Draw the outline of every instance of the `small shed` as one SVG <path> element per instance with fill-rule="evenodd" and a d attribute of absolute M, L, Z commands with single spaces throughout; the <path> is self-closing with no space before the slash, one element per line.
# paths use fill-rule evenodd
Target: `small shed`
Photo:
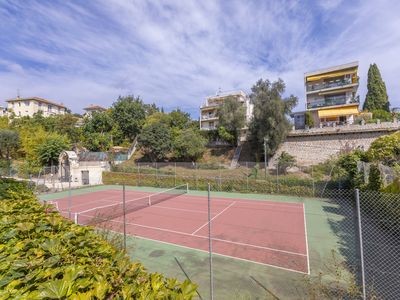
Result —
<path fill-rule="evenodd" d="M 59 176 L 61 181 L 74 183 L 78 185 L 85 185 L 102 184 L 102 171 L 110 171 L 111 164 L 108 153 L 104 152 L 92 152 L 88 151 L 77 153 L 74 151 L 63 151 L 59 157 Z"/>

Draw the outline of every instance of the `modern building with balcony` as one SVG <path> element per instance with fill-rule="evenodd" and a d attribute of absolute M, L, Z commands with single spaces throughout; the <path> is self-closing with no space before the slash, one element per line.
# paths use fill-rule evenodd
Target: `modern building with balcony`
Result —
<path fill-rule="evenodd" d="M 314 121 L 314 126 L 330 126 L 334 124 L 352 124 L 355 118 L 359 113 L 359 99 L 356 95 L 359 84 L 358 69 L 358 61 L 337 66 L 322 69 L 311 72 L 305 73 L 304 77 L 304 81 L 306 93 L 306 111 L 310 111 Z"/>
<path fill-rule="evenodd" d="M 223 104 L 225 100 L 229 98 L 233 98 L 239 102 L 245 107 L 246 117 L 246 124 L 249 123 L 253 113 L 253 106 L 250 102 L 250 98 L 242 91 L 234 91 L 230 92 L 218 92 L 215 96 L 211 96 L 207 97 L 204 103 L 200 107 L 200 130 L 212 130 L 217 129 L 218 125 L 218 117 L 217 112 L 219 107 Z M 241 135 L 241 139 L 245 138 L 247 134 L 247 126 L 242 129 Z"/>
<path fill-rule="evenodd" d="M 61 103 L 61 104 L 42 98 L 38 97 L 34 97 L 24 98 L 17 97 L 17 98 L 6 100 L 7 104 L 7 109 L 9 114 L 13 114 L 17 117 L 29 116 L 32 117 L 36 113 L 42 113 L 45 118 L 52 115 L 64 114 L 67 112 L 67 108 Z"/>

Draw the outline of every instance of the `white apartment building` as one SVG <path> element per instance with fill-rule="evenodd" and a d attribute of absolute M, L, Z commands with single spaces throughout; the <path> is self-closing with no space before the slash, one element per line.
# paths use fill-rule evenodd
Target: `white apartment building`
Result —
<path fill-rule="evenodd" d="M 18 97 L 14 99 L 5 100 L 8 104 L 7 108 L 9 113 L 14 113 L 16 117 L 30 116 L 31 117 L 36 113 L 42 112 L 43 116 L 46 117 L 53 115 L 64 114 L 66 113 L 67 109 L 63 104 L 59 104 L 43 98 L 35 97 L 23 98 Z"/>
<path fill-rule="evenodd" d="M 200 130 L 215 130 L 218 126 L 218 117 L 217 115 L 218 107 L 222 105 L 226 99 L 230 98 L 234 98 L 241 103 L 245 107 L 246 113 L 246 126 L 242 129 L 241 136 L 241 140 L 246 137 L 249 122 L 250 122 L 253 112 L 253 104 L 250 103 L 250 99 L 247 94 L 242 91 L 233 91 L 229 92 L 218 92 L 215 96 L 211 96 L 207 97 L 204 103 L 200 107 Z"/>

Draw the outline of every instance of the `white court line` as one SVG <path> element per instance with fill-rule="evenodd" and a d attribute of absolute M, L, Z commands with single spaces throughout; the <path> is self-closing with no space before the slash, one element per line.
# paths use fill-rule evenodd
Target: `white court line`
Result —
<path fill-rule="evenodd" d="M 190 212 L 206 214 L 208 213 L 207 211 L 197 210 L 184 209 L 171 207 L 164 206 L 158 205 L 157 204 L 155 205 L 149 206 L 152 207 L 161 208 L 166 209 L 177 210 Z"/>
<path fill-rule="evenodd" d="M 259 246 L 256 245 L 243 243 L 220 239 L 214 238 L 211 239 L 215 240 L 229 243 L 234 244 L 251 247 L 267 250 L 269 251 L 280 252 L 288 254 L 302 256 L 306 256 L 305 254 L 288 251 L 274 248 Z M 138 227 L 142 227 L 150 229 L 154 229 L 162 231 L 174 233 L 192 237 L 198 237 L 204 239 L 208 239 L 208 237 L 203 236 L 199 235 L 195 235 L 183 232 L 167 229 L 152 226 L 142 225 L 140 224 L 127 222 L 126 224 L 129 225 L 133 225 Z M 111 222 L 118 223 L 123 223 L 122 221 L 110 220 Z"/>
<path fill-rule="evenodd" d="M 54 205 L 57 211 L 60 211 L 58 204 L 58 202 L 54 202 L 51 200 L 46 202 L 49 204 Z"/>
<path fill-rule="evenodd" d="M 303 274 L 309 274 L 298 270 L 287 268 L 275 265 L 264 263 L 253 261 L 249 259 L 246 259 L 228 255 L 213 252 L 213 255 L 217 255 L 219 256 L 233 259 L 252 263 L 259 265 L 261 265 L 276 268 L 282 270 L 298 273 Z M 137 238 L 165 244 L 170 245 L 171 245 L 201 252 L 208 253 L 210 252 L 208 251 L 196 248 L 192 248 L 190 247 L 177 244 L 174 243 L 161 241 L 149 238 L 134 235 Z"/>
<path fill-rule="evenodd" d="M 224 242 L 234 244 L 243 246 L 247 246 L 257 248 L 268 250 L 285 253 L 288 254 L 302 256 L 306 257 L 306 254 L 299 253 L 290 251 L 282 250 L 281 250 L 274 248 L 259 246 L 251 244 L 244 243 L 231 241 L 217 238 L 213 237 L 212 240 Z M 208 239 L 208 237 L 207 236 L 193 235 L 197 237 L 202 237 L 206 239 Z"/>
<path fill-rule="evenodd" d="M 227 201 L 231 202 L 234 201 L 240 203 L 244 203 L 249 204 L 249 203 L 257 205 L 277 206 L 296 208 L 302 207 L 302 203 L 298 202 L 279 202 L 276 200 L 262 199 L 240 198 L 236 198 L 212 197 L 212 201 Z M 204 195 L 205 196 L 199 195 L 193 195 L 189 194 L 185 194 L 184 196 L 194 197 L 199 199 L 200 200 L 206 200 L 208 196 Z"/>
<path fill-rule="evenodd" d="M 197 232 L 206 226 L 213 220 L 223 213 L 237 202 L 232 202 L 231 204 L 224 209 L 219 213 L 210 219 L 211 220 L 207 222 L 192 233 L 192 235 L 195 235 L 196 231 Z"/>
<path fill-rule="evenodd" d="M 305 205 L 303 202 L 303 209 L 304 219 L 305 237 L 306 247 L 307 263 L 308 275 L 310 275 L 310 259 L 309 254 L 308 241 L 308 237 L 306 221 Z"/>

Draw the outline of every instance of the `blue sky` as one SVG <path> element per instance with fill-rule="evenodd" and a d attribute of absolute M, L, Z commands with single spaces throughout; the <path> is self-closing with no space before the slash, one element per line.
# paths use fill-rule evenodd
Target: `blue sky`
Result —
<path fill-rule="evenodd" d="M 296 111 L 304 108 L 303 72 L 358 60 L 360 64 L 359 74 L 361 79 L 359 92 L 361 99 L 365 99 L 367 70 L 370 63 L 376 62 L 386 83 L 392 106 L 400 106 L 400 1 L 345 1 L 337 0 L 315 1 L 220 1 L 204 0 L 200 1 L 178 0 L 155 1 L 117 0 L 66 1 L 60 0 L 48 1 L 0 0 L 0 99 L 15 98 L 18 89 L 21 97 L 38 96 L 65 103 L 74 112 L 81 112 L 82 108 L 92 103 L 109 106 L 121 95 L 132 94 L 141 96 L 145 102 L 154 102 L 168 110 L 179 107 L 198 118 L 198 108 L 206 96 L 215 94 L 219 88 L 223 91 L 240 89 L 249 92 L 252 85 L 260 78 L 274 80 L 280 77 L 287 83 L 287 94 L 293 94 L 299 97 L 300 101 Z"/>

